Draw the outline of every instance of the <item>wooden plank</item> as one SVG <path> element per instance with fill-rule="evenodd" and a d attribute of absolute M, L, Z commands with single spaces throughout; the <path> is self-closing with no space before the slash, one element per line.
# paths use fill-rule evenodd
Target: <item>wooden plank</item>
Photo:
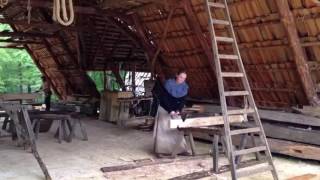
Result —
<path fill-rule="evenodd" d="M 19 32 L 0 32 L 0 37 L 31 37 L 38 38 L 42 37 L 43 38 L 48 38 L 56 36 L 53 34 L 38 33 L 34 33 L 20 32 Z"/>
<path fill-rule="evenodd" d="M 274 153 L 286 155 L 298 158 L 310 160 L 315 160 L 320 161 L 320 157 L 319 155 L 320 151 L 320 147 L 318 146 L 307 145 L 305 144 L 292 142 L 283 140 L 273 139 L 268 138 L 268 142 L 271 148 L 271 151 Z"/>
<path fill-rule="evenodd" d="M 104 167 L 100 169 L 103 173 L 108 172 L 120 171 L 138 168 L 140 167 L 149 166 L 155 165 L 172 163 L 177 162 L 181 162 L 195 160 L 207 158 L 211 157 L 207 155 L 199 155 L 197 156 L 187 157 L 172 159 L 147 159 L 137 160 L 132 163 L 123 165 L 115 166 Z"/>
<path fill-rule="evenodd" d="M 271 138 L 267 138 L 270 149 L 272 153 L 280 154 L 307 160 L 313 160 L 320 161 L 320 155 L 319 157 L 320 152 L 320 148 L 319 146 L 309 145 L 301 143 L 293 142 L 285 140 L 275 139 Z M 195 139 L 199 139 L 208 141 L 212 142 L 212 137 L 205 133 L 201 132 L 193 132 L 193 135 Z M 240 142 L 240 138 L 234 140 L 235 144 L 237 143 L 235 142 Z M 251 140 L 248 144 L 248 146 L 253 145 L 249 143 L 251 142 Z M 256 141 L 259 141 L 258 137 L 256 137 Z"/>
<path fill-rule="evenodd" d="M 280 111 L 269 110 L 265 110 L 259 109 L 259 114 L 261 119 L 271 121 L 285 123 L 289 123 L 302 125 L 320 127 L 320 119 L 315 117 L 310 116 L 301 114 L 292 113 Z M 215 113 L 220 113 L 221 111 L 221 107 L 216 105 L 202 105 L 198 104 L 204 112 Z M 232 107 L 228 107 L 228 110 L 231 111 L 240 108 Z"/>
<path fill-rule="evenodd" d="M 202 117 L 188 118 L 184 121 L 180 118 L 174 119 L 170 119 L 170 128 L 174 128 L 172 129 L 179 128 L 198 127 L 210 126 L 219 125 L 224 125 L 223 116 L 212 116 L 210 117 Z M 233 116 L 229 116 L 229 122 L 232 123 L 244 122 L 244 117 L 241 115 L 231 115 Z"/>
<path fill-rule="evenodd" d="M 320 127 L 320 119 L 315 117 L 292 113 L 278 111 L 266 110 L 259 110 L 259 114 L 261 119 L 264 120 L 268 120 L 272 121 L 288 123 L 304 125 Z"/>
<path fill-rule="evenodd" d="M 175 177 L 173 178 L 168 179 L 170 180 L 190 180 L 199 179 L 211 176 L 212 174 L 212 172 L 211 171 L 207 171 L 203 170 L 205 171 L 196 172 L 180 176 Z"/>
<path fill-rule="evenodd" d="M 20 100 L 33 100 L 40 96 L 40 94 L 36 93 L 18 93 L 16 94 L 0 94 L 0 99 L 4 101 Z"/>
<path fill-rule="evenodd" d="M 267 137 L 268 137 L 287 140 L 304 143 L 318 145 L 320 145 L 320 132 L 319 130 L 315 130 L 299 128 L 290 126 L 275 124 L 263 122 L 263 127 Z"/>

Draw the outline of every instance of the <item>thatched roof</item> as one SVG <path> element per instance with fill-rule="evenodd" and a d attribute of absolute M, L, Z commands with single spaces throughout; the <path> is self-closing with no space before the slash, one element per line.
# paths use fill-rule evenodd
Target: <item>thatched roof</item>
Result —
<path fill-rule="evenodd" d="M 188 82 L 191 88 L 190 95 L 195 98 L 218 99 L 217 86 L 212 66 L 213 59 L 210 37 L 208 31 L 208 19 L 203 0 L 121 0 L 106 0 L 100 4 L 94 1 L 85 1 L 86 4 L 76 1 L 76 22 L 73 26 L 65 28 L 52 22 L 51 17 L 50 1 L 33 0 L 32 23 L 28 26 L 25 13 L 26 9 L 24 1 L 17 0 L 0 11 L 7 18 L 2 22 L 8 22 L 15 27 L 17 32 L 30 33 L 30 39 L 42 42 L 37 44 L 25 44 L 40 69 L 49 76 L 58 93 L 64 96 L 74 93 L 96 95 L 96 90 L 91 86 L 87 86 L 89 82 L 84 70 L 97 70 L 117 68 L 120 62 L 126 70 L 134 66 L 144 71 L 150 71 L 148 64 L 156 54 L 159 45 L 161 50 L 156 61 L 156 71 L 161 74 L 172 74 L 178 69 L 185 68 L 188 72 Z M 308 104 L 309 97 L 306 88 L 306 84 L 302 79 L 297 67 L 296 52 L 292 48 L 292 40 L 284 26 L 283 17 L 279 12 L 276 0 L 247 0 L 235 1 L 228 3 L 242 57 L 257 104 L 261 107 L 287 107 L 299 104 Z M 311 0 L 288 0 L 300 41 L 299 47 L 303 48 L 305 61 L 308 65 L 308 74 L 313 80 L 312 88 L 317 88 L 320 78 L 319 68 L 320 54 L 318 35 L 320 31 L 319 20 L 320 7 Z M 167 32 L 166 38 L 162 39 L 170 12 L 175 7 Z M 239 89 L 239 82 L 232 80 L 227 82 L 228 89 Z M 226 61 L 226 70 L 231 71 L 236 67 L 231 62 Z M 217 9 L 213 15 L 218 19 L 223 19 L 223 13 Z M 226 36 L 225 29 L 217 26 L 217 34 Z M 227 53 L 232 49 L 226 44 L 221 51 Z M 42 38 L 35 38 L 32 33 L 41 33 Z"/>

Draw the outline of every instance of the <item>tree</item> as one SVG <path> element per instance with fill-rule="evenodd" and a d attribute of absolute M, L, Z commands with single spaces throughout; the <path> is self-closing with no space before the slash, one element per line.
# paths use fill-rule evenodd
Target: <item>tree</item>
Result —
<path fill-rule="evenodd" d="M 41 74 L 38 69 L 33 62 L 32 59 L 26 50 L 2 48 L 0 51 L 0 93 L 16 93 L 29 92 L 36 91 L 41 85 Z M 9 25 L 5 24 L 0 24 L 0 31 L 12 31 Z M 8 39 L 8 37 L 1 37 L 1 39 Z M 1 45 L 5 45 L 8 43 L 1 43 Z"/>

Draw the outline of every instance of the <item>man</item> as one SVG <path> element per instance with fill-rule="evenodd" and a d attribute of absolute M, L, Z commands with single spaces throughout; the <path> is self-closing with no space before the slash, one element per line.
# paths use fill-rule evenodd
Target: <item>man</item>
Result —
<path fill-rule="evenodd" d="M 51 101 L 51 95 L 52 95 L 50 82 L 49 82 L 45 76 L 42 76 L 42 84 L 43 82 L 41 89 L 44 93 L 44 104 L 46 105 L 46 109 L 44 110 L 49 111 L 50 111 Z"/>
<path fill-rule="evenodd" d="M 166 80 L 165 84 L 165 88 L 170 95 L 174 97 L 173 100 L 171 99 L 169 103 L 174 105 L 173 106 L 171 110 L 170 108 L 170 115 L 179 115 L 180 112 L 185 104 L 185 97 L 188 93 L 188 90 L 189 88 L 186 82 L 185 83 L 187 76 L 186 71 L 182 70 L 178 72 L 175 78 L 176 79 L 170 79 Z"/>
<path fill-rule="evenodd" d="M 164 89 L 160 84 L 156 92 L 158 93 L 157 96 L 159 99 L 160 106 L 158 108 L 157 115 L 155 119 L 154 134 L 154 150 L 156 154 L 160 157 L 167 156 L 175 157 L 177 155 L 189 155 L 186 142 L 184 138 L 184 134 L 176 129 L 169 129 L 169 122 L 172 116 L 179 115 L 181 111 L 185 104 L 185 98 L 188 92 L 188 86 L 186 82 L 187 75 L 185 71 L 179 71 L 176 75 L 175 79 L 167 79 L 164 85 Z"/>

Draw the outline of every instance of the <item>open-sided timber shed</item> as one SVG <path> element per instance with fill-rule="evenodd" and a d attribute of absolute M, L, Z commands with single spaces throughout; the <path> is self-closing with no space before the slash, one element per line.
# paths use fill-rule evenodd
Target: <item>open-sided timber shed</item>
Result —
<path fill-rule="evenodd" d="M 203 0 L 74 0 L 75 14 L 75 22 L 70 26 L 66 27 L 58 24 L 52 20 L 52 1 L 46 0 L 31 0 L 31 19 L 29 25 L 27 15 L 28 0 L 11 0 L 0 11 L 3 16 L 0 22 L 10 24 L 15 32 L 0 32 L 0 36 L 11 38 L 3 41 L 10 43 L 4 47 L 17 48 L 26 48 L 43 74 L 49 78 L 57 94 L 64 99 L 69 95 L 76 94 L 84 94 L 94 96 L 99 96 L 94 84 L 86 74 L 87 70 L 118 70 L 120 65 L 122 69 L 129 70 L 136 67 L 138 71 L 150 71 L 153 64 L 157 73 L 168 75 L 173 73 L 178 69 L 186 69 L 188 73 L 188 82 L 190 86 L 190 96 L 194 98 L 209 99 L 219 99 L 218 90 L 213 69 L 213 57 L 210 38 L 208 31 L 208 20 Z M 320 77 L 319 71 L 320 51 L 319 43 L 320 21 L 320 4 L 315 0 L 229 0 L 229 6 L 241 53 L 256 102 L 260 107 L 277 108 L 284 108 L 301 104 L 317 103 L 317 93 L 320 89 L 319 85 Z M 236 81 L 232 80 L 227 82 L 228 89 L 238 89 L 240 84 Z M 213 15 L 222 20 L 222 13 L 217 10 Z M 232 70 L 235 66 L 227 61 L 228 70 Z M 230 47 L 226 45 L 221 51 L 228 53 Z M 223 35 L 224 29 L 217 33 Z"/>

